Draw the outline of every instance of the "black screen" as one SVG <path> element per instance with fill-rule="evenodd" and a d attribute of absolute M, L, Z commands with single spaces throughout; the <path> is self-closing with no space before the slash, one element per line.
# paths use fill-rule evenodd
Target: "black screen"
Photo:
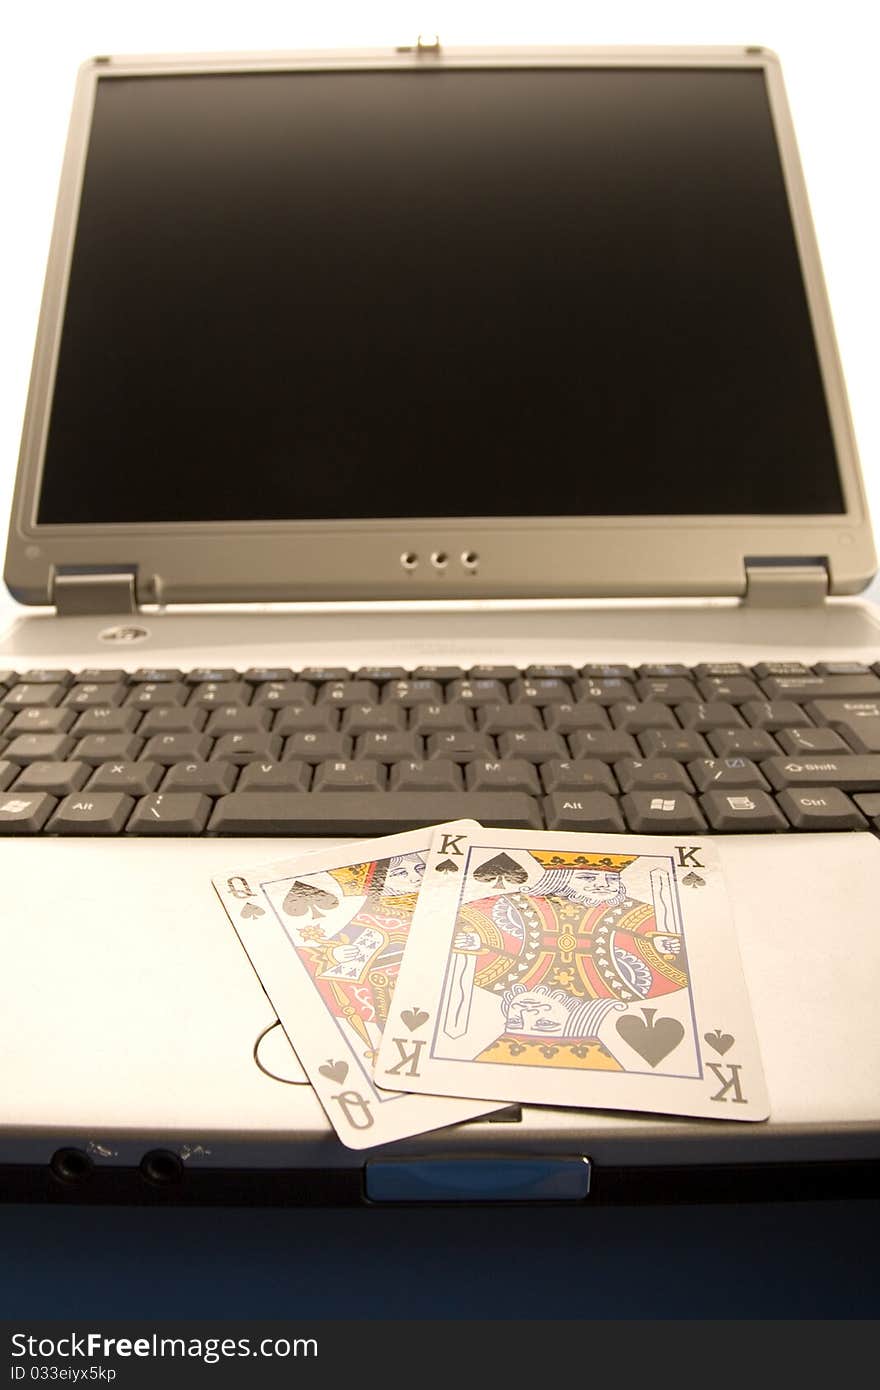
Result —
<path fill-rule="evenodd" d="M 743 70 L 512 69 L 158 76 L 99 80 L 71 270 L 38 517 L 41 523 L 142 522 L 483 516 L 841 512 L 844 508 L 829 421 L 762 71 Z"/>

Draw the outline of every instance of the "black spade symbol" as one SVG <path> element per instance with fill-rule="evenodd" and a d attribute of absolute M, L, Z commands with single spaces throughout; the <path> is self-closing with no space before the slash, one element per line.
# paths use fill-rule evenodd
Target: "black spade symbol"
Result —
<path fill-rule="evenodd" d="M 338 897 L 324 889 L 316 887 L 300 881 L 296 881 L 285 896 L 282 906 L 285 913 L 292 916 L 302 916 L 310 912 L 313 919 L 318 919 L 337 906 L 339 901 Z"/>
<path fill-rule="evenodd" d="M 452 860 L 447 858 L 436 865 L 436 871 L 442 873 L 459 872 L 459 867 Z"/>
<path fill-rule="evenodd" d="M 505 885 L 505 880 L 518 885 L 524 883 L 528 877 L 527 871 L 508 855 L 502 852 L 484 863 L 474 872 L 474 878 L 481 882 L 488 883 L 497 888 L 502 889 Z"/>
<path fill-rule="evenodd" d="M 705 879 L 691 870 L 681 878 L 682 883 L 687 886 L 694 887 L 700 887 L 705 886 Z"/>

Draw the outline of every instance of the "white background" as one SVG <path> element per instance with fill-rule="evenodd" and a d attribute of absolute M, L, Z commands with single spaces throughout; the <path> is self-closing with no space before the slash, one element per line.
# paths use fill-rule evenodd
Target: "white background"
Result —
<path fill-rule="evenodd" d="M 779 52 L 801 151 L 872 512 L 880 532 L 880 410 L 878 406 L 878 133 L 877 0 L 726 2 L 722 0 L 636 0 L 632 3 L 499 3 L 495 0 L 437 0 L 286 4 L 262 0 L 156 0 L 152 3 L 16 0 L 4 23 L 4 70 L 0 93 L 0 163 L 3 191 L 0 320 L 0 519 L 8 515 L 56 192 L 76 69 L 84 58 L 99 53 L 218 52 L 334 47 L 386 47 L 413 41 L 419 32 L 438 32 L 444 44 L 763 44 Z"/>

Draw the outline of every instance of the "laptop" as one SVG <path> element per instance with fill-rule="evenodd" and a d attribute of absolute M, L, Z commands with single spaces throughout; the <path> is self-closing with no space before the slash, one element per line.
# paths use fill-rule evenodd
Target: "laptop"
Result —
<path fill-rule="evenodd" d="M 0 640 L 0 942 L 0 1195 L 9 1200 L 302 1203 L 564 1199 L 584 1203 L 876 1194 L 880 1157 L 876 888 L 880 869 L 880 640 L 877 611 L 858 597 L 876 570 L 870 523 L 778 58 L 763 48 L 450 50 L 423 40 L 385 51 L 232 57 L 94 58 L 80 70 L 52 240 L 6 556 L 5 583 L 21 606 Z M 748 1125 L 635 1113 L 522 1106 L 373 1151 L 351 1151 L 338 1142 L 210 885 L 217 872 L 460 817 L 500 827 L 711 837 L 722 858 L 772 1106 L 769 1121 Z"/>

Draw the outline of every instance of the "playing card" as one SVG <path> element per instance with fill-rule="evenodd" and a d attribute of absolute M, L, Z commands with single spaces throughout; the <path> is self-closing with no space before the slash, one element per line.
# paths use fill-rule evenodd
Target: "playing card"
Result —
<path fill-rule="evenodd" d="M 667 838 L 479 830 L 436 837 L 374 1074 L 378 1084 L 441 1094 L 556 1105 L 637 1110 L 743 1120 L 765 1119 L 769 1109 L 730 909 L 716 849 L 711 843 L 677 843 Z"/>
<path fill-rule="evenodd" d="M 343 1144 L 357 1150 L 477 1117 L 495 1108 L 491 1104 L 379 1091 L 373 1082 L 372 1069 L 396 980 L 431 843 L 431 829 L 326 850 L 288 862 L 215 878 L 213 884 L 324 1108 Z"/>

